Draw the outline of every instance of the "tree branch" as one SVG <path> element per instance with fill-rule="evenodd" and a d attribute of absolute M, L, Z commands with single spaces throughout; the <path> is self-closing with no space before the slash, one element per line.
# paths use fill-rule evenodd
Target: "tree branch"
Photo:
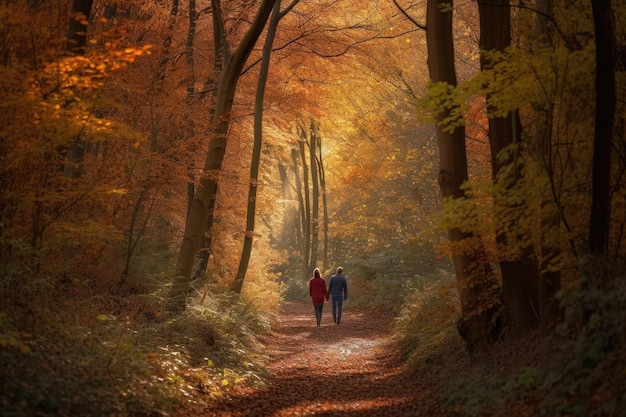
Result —
<path fill-rule="evenodd" d="M 422 30 L 426 30 L 426 26 L 417 22 L 416 20 L 409 15 L 407 11 L 400 6 L 397 1 L 398 0 L 393 0 L 394 5 L 395 5 L 400 12 L 410 21 L 418 28 Z"/>

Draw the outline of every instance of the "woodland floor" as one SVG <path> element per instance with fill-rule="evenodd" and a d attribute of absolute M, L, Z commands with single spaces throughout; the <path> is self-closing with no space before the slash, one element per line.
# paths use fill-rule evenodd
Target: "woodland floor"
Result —
<path fill-rule="evenodd" d="M 291 303 L 283 304 L 276 329 L 264 339 L 270 359 L 269 370 L 271 378 L 264 387 L 242 389 L 217 402 L 213 402 L 201 415 L 206 416 L 325 416 L 438 416 L 439 412 L 430 408 L 437 390 L 420 381 L 403 366 L 393 348 L 392 337 L 393 314 L 389 312 L 354 310 L 347 304 L 344 308 L 341 325 L 334 325 L 332 318 L 332 308 L 330 303 L 325 304 L 321 327 L 316 327 L 313 306 L 309 303 Z"/>

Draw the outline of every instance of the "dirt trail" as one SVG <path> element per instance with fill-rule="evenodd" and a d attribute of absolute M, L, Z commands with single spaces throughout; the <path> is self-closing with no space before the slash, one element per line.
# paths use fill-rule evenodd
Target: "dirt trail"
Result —
<path fill-rule="evenodd" d="M 432 404 L 432 389 L 424 386 L 399 363 L 391 343 L 392 314 L 386 312 L 353 310 L 346 306 L 340 326 L 333 323 L 331 305 L 325 304 L 321 327 L 316 327 L 312 304 L 307 303 L 285 303 L 282 308 L 277 327 L 266 341 L 271 360 L 269 368 L 272 378 L 264 388 L 250 389 L 237 394 L 207 410 L 206 416 L 237 416 L 242 417 L 273 416 L 436 416 L 436 411 L 428 409 L 428 404 Z"/>

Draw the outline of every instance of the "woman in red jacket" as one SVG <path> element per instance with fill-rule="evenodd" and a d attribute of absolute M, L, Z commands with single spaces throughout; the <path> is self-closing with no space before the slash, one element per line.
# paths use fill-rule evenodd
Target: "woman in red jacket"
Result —
<path fill-rule="evenodd" d="M 318 328 L 320 326 L 324 302 L 329 300 L 328 290 L 327 289 L 325 280 L 322 276 L 318 268 L 314 269 L 314 277 L 310 280 L 309 285 L 309 291 L 314 307 L 317 324 Z"/>

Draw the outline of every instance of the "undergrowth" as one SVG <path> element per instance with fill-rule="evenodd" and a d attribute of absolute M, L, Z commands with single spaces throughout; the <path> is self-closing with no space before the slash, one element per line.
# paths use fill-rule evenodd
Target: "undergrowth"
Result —
<path fill-rule="evenodd" d="M 626 416 L 626 291 L 626 282 L 622 274 L 597 270 L 582 274 L 581 282 L 590 282 L 586 289 L 572 288 L 559 295 L 565 315 L 564 320 L 550 337 L 543 337 L 535 332 L 522 339 L 507 340 L 494 344 L 491 351 L 479 357 L 470 358 L 456 329 L 457 309 L 458 302 L 452 295 L 453 278 L 442 278 L 423 290 L 414 292 L 408 297 L 396 322 L 397 343 L 404 358 L 415 370 L 419 377 L 439 390 L 438 406 L 447 415 L 466 416 Z"/>
<path fill-rule="evenodd" d="M 270 315 L 258 310 L 252 303 L 232 294 L 213 294 L 207 297 L 202 305 L 192 305 L 182 314 L 169 316 L 161 311 L 158 297 L 150 294 L 132 294 L 98 293 L 79 281 L 54 287 L 49 284 L 54 280 L 40 278 L 18 268 L 0 278 L 4 301 L 0 310 L 0 387 L 0 407 L 2 416 L 57 415 L 74 416 L 147 416 L 164 415 L 175 409 L 187 408 L 197 401 L 195 393 L 201 392 L 211 398 L 218 398 L 237 386 L 262 384 L 266 357 L 256 336 L 266 332 L 270 324 Z"/>

